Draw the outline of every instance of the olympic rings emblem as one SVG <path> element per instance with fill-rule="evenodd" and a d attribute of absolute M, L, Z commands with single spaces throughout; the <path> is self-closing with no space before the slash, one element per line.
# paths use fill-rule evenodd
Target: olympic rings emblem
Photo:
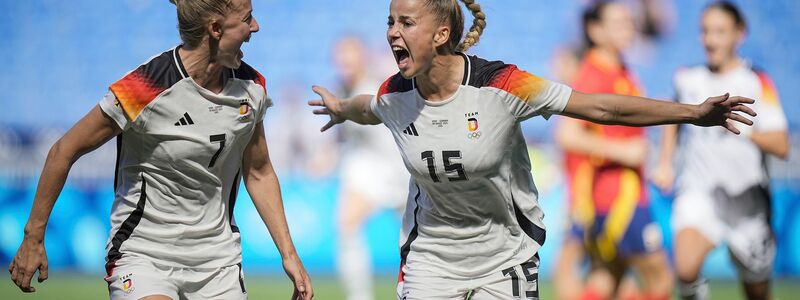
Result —
<path fill-rule="evenodd" d="M 479 139 L 481 137 L 482 133 L 481 131 L 476 131 L 478 132 L 472 132 L 468 133 L 467 137 L 470 139 Z"/>

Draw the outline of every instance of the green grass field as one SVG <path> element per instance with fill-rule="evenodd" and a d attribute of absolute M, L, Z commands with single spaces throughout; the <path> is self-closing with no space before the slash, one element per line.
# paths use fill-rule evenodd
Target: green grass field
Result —
<path fill-rule="evenodd" d="M 101 299 L 107 299 L 108 295 L 105 283 L 100 276 L 93 277 L 68 273 L 56 273 L 50 275 L 50 279 L 45 284 L 34 284 L 38 292 L 31 294 L 22 294 L 10 280 L 8 275 L 0 276 L 0 299 L 5 300 L 28 299 L 54 300 Z M 246 282 L 250 299 L 289 299 L 292 291 L 287 278 L 283 277 L 248 276 Z M 314 280 L 315 299 L 326 300 L 335 300 L 344 299 L 343 292 L 335 278 L 327 277 L 318 278 Z M 735 300 L 743 298 L 738 285 L 734 282 L 712 282 L 711 286 L 713 299 Z M 773 292 L 776 300 L 800 299 L 800 281 L 783 281 L 775 282 Z M 385 277 L 376 281 L 376 299 L 383 300 L 395 299 L 395 293 L 394 278 Z M 546 282 L 541 285 L 542 299 L 553 299 L 551 286 Z"/>

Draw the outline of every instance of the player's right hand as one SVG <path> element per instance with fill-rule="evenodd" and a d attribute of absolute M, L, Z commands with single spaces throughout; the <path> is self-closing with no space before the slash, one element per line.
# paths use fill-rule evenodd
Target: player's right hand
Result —
<path fill-rule="evenodd" d="M 291 256 L 283 258 L 283 266 L 286 273 L 294 284 L 294 291 L 291 300 L 311 300 L 314 294 L 311 281 L 300 259 L 295 255 L 291 255 Z"/>
<path fill-rule="evenodd" d="M 312 90 L 322 98 L 318 100 L 312 100 L 307 103 L 311 106 L 322 107 L 318 109 L 314 109 L 312 113 L 319 115 L 327 115 L 331 118 L 329 122 L 320 129 L 323 132 L 337 124 L 343 123 L 346 119 L 339 113 L 341 110 L 340 105 L 342 101 L 324 88 L 319 86 L 312 86 Z"/>
<path fill-rule="evenodd" d="M 26 235 L 11 263 L 9 267 L 9 271 L 12 280 L 23 292 L 27 293 L 36 292 L 35 288 L 31 286 L 31 280 L 35 272 L 39 270 L 38 282 L 44 282 L 48 277 L 48 264 L 46 252 L 43 243 L 43 238 L 34 238 Z"/>
<path fill-rule="evenodd" d="M 715 126 L 721 126 L 735 134 L 740 134 L 739 129 L 733 125 L 737 122 L 749 126 L 753 125 L 752 121 L 737 113 L 740 112 L 755 118 L 756 113 L 749 107 L 745 104 L 753 104 L 754 100 L 749 98 L 737 96 L 732 96 L 728 93 L 721 96 L 711 97 L 704 102 L 698 105 L 698 118 L 692 122 L 694 125 L 706 127 Z"/>

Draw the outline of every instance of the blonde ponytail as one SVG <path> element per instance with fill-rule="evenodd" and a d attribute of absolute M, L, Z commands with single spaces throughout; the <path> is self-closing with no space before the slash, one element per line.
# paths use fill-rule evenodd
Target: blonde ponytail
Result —
<path fill-rule="evenodd" d="M 456 51 L 465 52 L 471 47 L 475 45 L 479 42 L 481 34 L 486 26 L 486 16 L 484 12 L 482 12 L 480 5 L 474 0 L 461 0 L 470 11 L 471 11 L 474 18 L 473 23 L 466 35 L 463 41 L 457 46 Z"/>
<path fill-rule="evenodd" d="M 210 19 L 215 16 L 224 16 L 229 10 L 231 5 L 230 0 L 168 0 L 177 7 L 177 11 L 178 27 L 181 39 L 185 47 L 189 49 L 197 47 L 202 41 L 206 34 L 206 26 Z"/>

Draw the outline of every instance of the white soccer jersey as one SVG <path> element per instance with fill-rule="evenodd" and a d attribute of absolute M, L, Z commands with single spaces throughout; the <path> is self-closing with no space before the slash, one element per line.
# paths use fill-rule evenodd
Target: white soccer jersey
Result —
<path fill-rule="evenodd" d="M 464 55 L 466 63 L 464 81 L 452 98 L 438 102 L 429 102 L 422 98 L 416 89 L 413 80 L 404 79 L 398 74 L 386 80 L 372 103 L 372 111 L 392 133 L 412 178 L 402 227 L 401 254 L 402 271 L 428 270 L 449 278 L 464 279 L 480 276 L 522 263 L 531 258 L 543 243 L 545 236 L 542 211 L 538 203 L 537 191 L 532 179 L 529 156 L 520 126 L 521 121 L 537 115 L 548 117 L 563 110 L 571 93 L 570 87 L 545 80 L 498 61 L 491 62 L 472 56 Z"/>
<path fill-rule="evenodd" d="M 214 268 L 233 265 L 241 261 L 240 236 L 232 215 L 239 184 L 242 155 L 245 148 L 271 102 L 267 97 L 264 79 L 258 72 L 243 62 L 238 70 L 225 70 L 227 81 L 219 95 L 206 90 L 189 77 L 181 62 L 177 47 L 152 58 L 110 86 L 110 91 L 100 103 L 100 108 L 124 130 L 117 138 L 118 154 L 115 183 L 116 196 L 111 215 L 112 226 L 107 246 L 107 269 L 113 268 L 115 261 L 125 256 L 139 256 L 160 265 L 197 268 Z"/>
<path fill-rule="evenodd" d="M 716 188 L 722 188 L 730 194 L 736 195 L 753 186 L 766 184 L 768 180 L 764 155 L 756 145 L 745 135 L 735 135 L 720 127 L 682 126 L 678 160 L 678 176 L 677 187 L 680 191 L 710 193 Z M 754 99 L 756 103 L 751 106 L 759 116 L 753 118 L 754 124 L 752 129 L 740 126 L 744 130 L 759 132 L 786 130 L 787 122 L 782 109 L 773 83 L 764 72 L 751 68 L 746 62 L 742 62 L 739 67 L 725 74 L 717 74 L 710 71 L 707 66 L 698 66 L 677 71 L 675 82 L 678 101 L 687 104 L 700 104 L 709 97 L 721 95 L 728 92 L 732 95 L 738 95 Z"/>

